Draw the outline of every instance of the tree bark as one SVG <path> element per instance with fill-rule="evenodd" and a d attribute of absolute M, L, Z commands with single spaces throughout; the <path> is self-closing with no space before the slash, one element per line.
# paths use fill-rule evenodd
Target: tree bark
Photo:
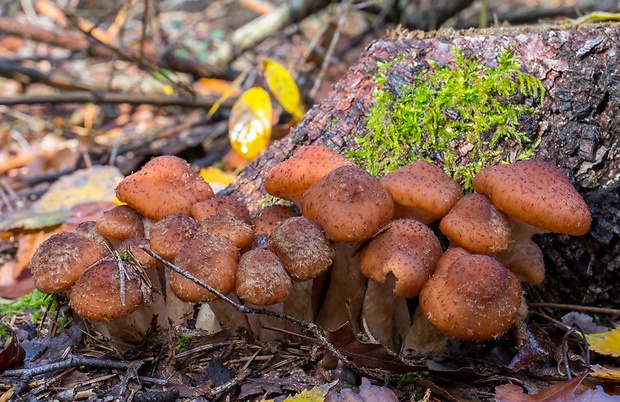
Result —
<path fill-rule="evenodd" d="M 526 72 L 540 79 L 547 91 L 542 108 L 522 128 L 530 138 L 541 138 L 536 158 L 547 160 L 561 167 L 584 197 L 593 214 L 593 226 L 586 236 L 574 237 L 550 234 L 536 237 L 546 257 L 547 278 L 541 286 L 527 288 L 528 297 L 539 301 L 593 305 L 620 308 L 620 288 L 617 284 L 620 269 L 620 25 L 611 24 L 585 28 L 572 27 L 538 30 L 516 29 L 495 29 L 472 31 L 424 33 L 420 32 L 393 32 L 386 38 L 371 43 L 345 77 L 336 84 L 332 93 L 308 112 L 304 120 L 285 138 L 276 142 L 257 160 L 251 164 L 226 191 L 236 194 L 255 210 L 265 194 L 261 182 L 271 167 L 292 155 L 299 146 L 312 143 L 327 145 L 344 153 L 355 144 L 355 137 L 367 135 L 365 117 L 373 103 L 374 77 L 378 62 L 390 62 L 399 54 L 404 58 L 389 71 L 386 84 L 396 86 L 409 82 L 432 60 L 442 65 L 452 60 L 451 46 L 456 46 L 467 56 L 476 55 L 481 64 L 492 65 L 502 48 L 511 46 Z"/>

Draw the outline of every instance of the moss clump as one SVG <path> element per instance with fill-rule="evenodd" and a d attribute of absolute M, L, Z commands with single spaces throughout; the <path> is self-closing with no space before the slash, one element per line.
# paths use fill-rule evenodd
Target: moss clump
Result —
<path fill-rule="evenodd" d="M 386 88 L 387 71 L 399 61 L 380 63 L 376 77 L 378 88 L 375 92 L 375 102 L 366 119 L 369 134 L 355 139 L 359 147 L 349 152 L 349 156 L 375 176 L 388 173 L 414 160 L 442 160 L 447 173 L 470 191 L 472 177 L 485 166 L 509 161 L 508 149 L 514 159 L 527 159 L 533 155 L 538 143 L 530 140 L 519 128 L 519 117 L 536 113 L 535 102 L 526 99 L 543 102 L 544 88 L 540 80 L 519 70 L 521 65 L 510 49 L 504 49 L 497 59 L 497 67 L 491 68 L 479 64 L 475 58 L 468 59 L 456 48 L 451 48 L 455 55 L 454 64 L 442 66 L 430 61 L 430 68 L 417 76 L 412 84 L 398 89 L 398 95 Z"/>

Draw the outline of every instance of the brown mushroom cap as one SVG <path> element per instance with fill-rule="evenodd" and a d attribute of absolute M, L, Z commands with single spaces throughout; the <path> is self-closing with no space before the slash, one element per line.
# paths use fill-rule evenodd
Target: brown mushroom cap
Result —
<path fill-rule="evenodd" d="M 121 253 L 125 253 L 130 252 L 137 261 L 146 269 L 153 268 L 157 264 L 157 260 L 149 254 L 144 251 L 140 246 L 149 247 L 149 240 L 143 237 L 131 237 L 126 239 L 118 246 L 117 251 Z"/>
<path fill-rule="evenodd" d="M 199 222 L 211 216 L 220 214 L 224 215 L 225 214 L 231 215 L 251 226 L 252 222 L 247 206 L 239 200 L 229 196 L 222 196 L 218 195 L 214 197 L 197 203 L 192 206 L 191 216 Z"/>
<path fill-rule="evenodd" d="M 187 242 L 197 234 L 199 225 L 194 219 L 184 214 L 175 214 L 163 218 L 155 223 L 151 228 L 149 233 L 151 250 L 163 258 L 169 260 L 173 260 L 178 253 L 187 243 Z"/>
<path fill-rule="evenodd" d="M 463 340 L 488 340 L 500 336 L 510 328 L 514 321 L 521 302 L 522 289 L 516 276 L 491 257 L 484 255 L 471 254 L 460 257 L 451 264 L 442 264 L 425 284 L 422 289 L 419 300 L 422 312 L 432 325 L 447 336 Z"/>
<path fill-rule="evenodd" d="M 343 166 L 350 166 L 354 163 L 345 158 L 336 151 L 328 147 L 319 145 L 307 145 L 299 148 L 292 157 L 273 167 L 267 175 L 264 181 L 265 190 L 270 194 L 293 202 L 297 205 L 300 205 L 302 195 L 309 187 L 321 178 L 336 168 Z"/>
<path fill-rule="evenodd" d="M 273 228 L 283 220 L 293 217 L 298 216 L 297 212 L 293 208 L 283 205 L 271 205 L 259 209 L 254 220 L 255 234 L 263 234 L 270 235 Z"/>
<path fill-rule="evenodd" d="M 240 259 L 236 276 L 236 292 L 239 297 L 247 302 L 263 306 L 277 304 L 285 301 L 290 293 L 292 288 L 292 281 L 284 266 L 280 260 L 273 252 L 263 249 L 254 249 L 243 254 Z"/>
<path fill-rule="evenodd" d="M 492 166 L 482 169 L 473 180 L 473 185 L 476 192 L 487 195 L 491 200 L 497 209 L 527 224 L 545 231 L 573 235 L 583 235 L 589 230 L 591 223 L 591 214 L 583 199 L 562 171 L 553 165 L 540 160 L 530 159 L 509 164 Z"/>
<path fill-rule="evenodd" d="M 135 271 L 130 268 L 125 268 L 125 287 L 124 292 L 125 304 L 122 303 L 121 286 L 118 263 L 116 259 L 111 258 L 100 261 L 88 268 L 76 282 L 72 289 L 70 297 L 70 304 L 74 312 L 81 317 L 94 321 L 109 321 L 124 317 L 132 313 L 142 304 L 143 299 L 139 278 Z"/>
<path fill-rule="evenodd" d="M 384 283 L 388 273 L 392 273 L 396 279 L 394 291 L 400 297 L 409 298 L 418 295 L 424 283 L 429 279 L 442 252 L 440 243 L 433 231 L 425 225 L 415 219 L 397 219 L 387 225 L 360 250 L 359 259 L 361 272 L 366 277 L 378 283 Z"/>
<path fill-rule="evenodd" d="M 545 275 L 544 259 L 542 251 L 538 245 L 530 239 L 513 257 L 506 267 L 511 271 L 521 280 L 529 283 L 533 285 L 538 285 L 543 282 Z"/>
<path fill-rule="evenodd" d="M 148 218 L 158 220 L 166 216 L 179 213 L 190 214 L 194 204 L 213 197 L 214 193 L 209 185 L 201 176 L 194 172 L 188 163 L 182 159 L 175 156 L 166 155 L 157 157 L 148 162 L 138 171 L 128 176 L 120 182 L 116 189 L 117 198 L 126 203 Z"/>
<path fill-rule="evenodd" d="M 410 218 L 418 220 L 423 223 L 428 224 L 442 218 L 464 194 L 460 185 L 449 177 L 440 167 L 424 161 L 414 161 L 381 178 L 381 183 L 394 200 L 396 207 L 395 218 Z"/>
<path fill-rule="evenodd" d="M 144 237 L 144 225 L 142 215 L 131 207 L 127 205 L 119 205 L 105 212 L 96 221 L 97 230 L 102 234 L 108 238 L 116 240 L 124 240 L 130 237 Z"/>
<path fill-rule="evenodd" d="M 331 265 L 335 254 L 334 250 L 321 228 L 311 220 L 302 216 L 289 218 L 281 222 L 274 228 L 269 237 L 268 248 L 278 256 L 291 276 L 296 281 L 304 281 L 312 279 L 324 273 Z"/>
<path fill-rule="evenodd" d="M 102 234 L 98 231 L 96 221 L 84 221 L 79 224 L 75 229 L 73 233 L 80 235 L 108 247 L 112 247 L 111 242 Z"/>
<path fill-rule="evenodd" d="M 223 294 L 227 294 L 234 290 L 238 259 L 238 249 L 232 241 L 222 236 L 206 234 L 198 234 L 183 247 L 174 260 L 175 265 L 212 287 Z M 175 272 L 170 273 L 170 288 L 178 298 L 185 301 L 199 303 L 213 300 L 218 297 L 199 285 Z"/>
<path fill-rule="evenodd" d="M 511 230 L 507 216 L 495 208 L 489 199 L 484 194 L 469 194 L 459 200 L 454 206 L 441 220 L 440 229 L 445 236 L 459 246 L 464 248 L 473 253 L 490 255 L 507 249 L 511 241 Z"/>
<path fill-rule="evenodd" d="M 335 241 L 352 243 L 368 239 L 392 218 L 394 213 L 394 202 L 378 180 L 361 168 L 356 166 L 344 166 L 335 169 L 307 189 L 301 202 L 302 215 L 316 222 L 325 232 L 328 238 Z"/>
<path fill-rule="evenodd" d="M 70 289 L 86 269 L 95 262 L 109 256 L 109 251 L 104 245 L 77 234 L 69 232 L 64 232 L 50 237 L 39 246 L 29 264 L 33 277 L 35 287 L 43 293 L 59 293 Z"/>
<path fill-rule="evenodd" d="M 198 229 L 198 233 L 221 235 L 233 241 L 239 249 L 241 249 L 249 245 L 254 239 L 254 233 L 253 229 L 250 225 L 234 216 L 225 214 L 216 214 L 208 217 L 202 221 Z"/>

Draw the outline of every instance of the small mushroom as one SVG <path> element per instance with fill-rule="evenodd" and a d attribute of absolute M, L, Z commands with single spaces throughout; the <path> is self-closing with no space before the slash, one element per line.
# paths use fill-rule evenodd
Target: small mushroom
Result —
<path fill-rule="evenodd" d="M 224 214 L 217 214 L 208 217 L 201 222 L 198 229 L 198 233 L 221 235 L 233 241 L 238 248 L 241 249 L 249 245 L 254 240 L 254 232 L 252 227 L 244 221 L 232 215 Z"/>
<path fill-rule="evenodd" d="M 299 206 L 304 192 L 313 184 L 330 172 L 336 168 L 343 166 L 352 166 L 353 162 L 345 158 L 336 151 L 328 147 L 319 145 L 307 145 L 299 148 L 292 157 L 277 165 L 269 171 L 264 181 L 265 190 L 271 195 L 291 201 Z"/>
<path fill-rule="evenodd" d="M 252 222 L 247 206 L 240 201 L 230 196 L 218 195 L 214 197 L 197 203 L 192 206 L 191 215 L 196 221 L 201 222 L 205 219 L 211 216 L 220 214 L 225 215 L 231 215 L 251 226 Z"/>
<path fill-rule="evenodd" d="M 199 225 L 194 219 L 184 214 L 180 214 L 169 215 L 158 221 L 151 227 L 149 233 L 151 250 L 163 258 L 169 260 L 173 260 L 179 252 L 198 232 Z"/>
<path fill-rule="evenodd" d="M 446 335 L 453 338 L 470 341 L 477 340 L 490 340 L 500 336 L 510 329 L 517 315 L 521 302 L 522 291 L 517 277 L 492 257 L 478 254 L 468 254 L 455 259 L 449 258 L 451 263 L 439 263 L 434 273 L 423 287 L 419 297 L 420 307 L 425 317 L 433 326 Z"/>
<path fill-rule="evenodd" d="M 429 224 L 442 218 L 464 194 L 460 185 L 449 177 L 440 167 L 424 161 L 414 161 L 381 178 L 381 183 L 394 200 L 395 204 L 395 218 L 408 218 L 415 219 L 425 224 Z"/>
<path fill-rule="evenodd" d="M 33 277 L 35 287 L 42 292 L 51 294 L 63 292 L 69 290 L 88 267 L 98 261 L 110 255 L 108 250 L 104 245 L 72 232 L 64 232 L 52 236 L 46 240 L 38 247 L 29 264 Z"/>
<path fill-rule="evenodd" d="M 97 230 L 106 237 L 114 241 L 120 242 L 130 237 L 142 237 L 145 235 L 143 218 L 141 214 L 127 205 L 119 205 L 105 212 L 96 221 Z"/>
<path fill-rule="evenodd" d="M 513 257 L 510 262 L 506 267 L 516 275 L 521 281 L 529 283 L 533 285 L 538 285 L 543 282 L 545 275 L 544 259 L 542 251 L 538 245 L 533 241 L 529 240 Z"/>
<path fill-rule="evenodd" d="M 242 255 L 239 261 L 236 277 L 236 290 L 237 294 L 241 299 L 254 305 L 265 306 L 281 303 L 287 299 L 292 287 L 292 281 L 281 260 L 273 252 L 263 249 L 255 249 L 247 252 Z"/>
<path fill-rule="evenodd" d="M 212 198 L 214 194 L 210 186 L 201 176 L 194 172 L 188 163 L 184 160 L 175 156 L 167 155 L 157 157 L 148 162 L 138 171 L 128 176 L 119 183 L 116 189 L 117 198 L 129 205 L 146 217 L 156 221 L 166 216 L 181 213 L 189 215 L 194 204 Z"/>

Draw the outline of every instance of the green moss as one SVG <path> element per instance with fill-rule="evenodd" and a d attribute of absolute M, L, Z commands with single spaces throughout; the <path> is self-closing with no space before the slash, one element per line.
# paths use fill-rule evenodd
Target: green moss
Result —
<path fill-rule="evenodd" d="M 387 73 L 400 59 L 387 63 L 380 63 L 376 78 L 378 88 L 374 93 L 375 102 L 366 119 L 369 134 L 355 139 L 359 147 L 350 151 L 349 156 L 375 176 L 388 173 L 414 160 L 443 161 L 447 173 L 470 191 L 472 177 L 484 166 L 508 161 L 507 148 L 515 159 L 526 159 L 532 157 L 539 142 L 532 142 L 519 128 L 519 117 L 536 113 L 535 103 L 544 99 L 544 88 L 540 80 L 519 70 L 521 65 L 510 49 L 504 49 L 497 60 L 497 67 L 492 68 L 479 64 L 475 58 L 467 59 L 458 49 L 452 48 L 455 55 L 454 64 L 442 66 L 430 61 L 430 69 L 417 75 L 413 83 L 398 89 L 398 95 L 386 87 Z M 453 152 L 454 148 L 460 148 L 462 153 Z M 536 102 L 525 102 L 529 98 Z"/>
<path fill-rule="evenodd" d="M 49 295 L 36 290 L 12 302 L 8 303 L 0 304 L 0 316 L 21 314 L 30 313 L 33 315 L 33 323 L 36 323 L 39 316 L 49 303 Z"/>
<path fill-rule="evenodd" d="M 177 339 L 175 347 L 175 353 L 180 353 L 184 352 L 188 350 L 191 342 L 192 337 L 190 336 L 181 336 L 177 338 Z"/>

